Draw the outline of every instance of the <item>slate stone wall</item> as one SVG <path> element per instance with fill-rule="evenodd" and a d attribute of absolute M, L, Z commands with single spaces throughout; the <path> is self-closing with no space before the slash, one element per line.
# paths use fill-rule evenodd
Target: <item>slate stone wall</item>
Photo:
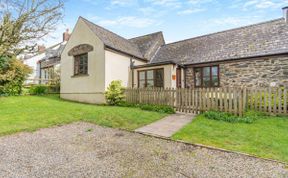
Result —
<path fill-rule="evenodd" d="M 288 56 L 278 56 L 274 57 L 265 57 L 247 60 L 238 61 L 221 63 L 219 64 L 220 72 L 220 87 L 232 86 L 239 87 L 239 86 L 254 87 L 258 86 L 259 87 L 269 87 L 273 82 L 277 86 L 283 86 L 288 87 Z M 193 68 L 189 67 L 186 71 L 186 86 L 194 88 L 194 83 Z"/>

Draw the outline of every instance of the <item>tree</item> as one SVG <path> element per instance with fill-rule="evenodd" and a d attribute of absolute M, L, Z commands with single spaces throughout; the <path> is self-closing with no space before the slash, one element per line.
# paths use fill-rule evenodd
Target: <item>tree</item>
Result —
<path fill-rule="evenodd" d="M 34 50 L 35 46 L 35 42 L 42 38 L 54 30 L 59 21 L 62 19 L 63 5 L 64 5 L 62 0 L 0 0 L 0 59 L 4 60 L 8 55 L 8 57 L 15 56 L 19 54 L 25 50 Z"/>
<path fill-rule="evenodd" d="M 0 68 L 0 96 L 3 95 L 20 95 L 22 91 L 22 87 L 23 83 L 28 76 L 32 71 L 32 69 L 26 65 L 24 64 L 19 60 L 18 61 L 15 57 L 10 60 L 7 63 L 4 67 Z"/>

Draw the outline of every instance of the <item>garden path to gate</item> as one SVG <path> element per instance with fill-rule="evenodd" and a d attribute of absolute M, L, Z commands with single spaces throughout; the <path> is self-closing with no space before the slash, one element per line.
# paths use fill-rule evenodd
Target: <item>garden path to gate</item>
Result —
<path fill-rule="evenodd" d="M 163 137 L 168 138 L 178 131 L 187 124 L 191 122 L 195 116 L 194 114 L 190 114 L 176 113 L 177 114 L 170 115 L 162 119 L 150 124 L 143 127 L 139 128 L 135 130 L 136 132 L 145 134 L 150 135 Z"/>

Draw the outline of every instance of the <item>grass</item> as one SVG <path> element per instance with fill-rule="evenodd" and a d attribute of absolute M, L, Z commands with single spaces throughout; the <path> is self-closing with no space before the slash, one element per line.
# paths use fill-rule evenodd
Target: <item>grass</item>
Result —
<path fill-rule="evenodd" d="M 128 130 L 133 130 L 162 118 L 167 114 L 146 111 L 136 108 L 109 106 L 103 106 L 84 104 L 66 101 L 59 99 L 59 96 L 53 95 L 55 96 L 26 96 L 4 97 L 0 97 L 0 136 L 14 133 L 22 131 L 34 131 L 40 128 L 44 128 L 53 126 L 66 124 L 77 121 L 85 121 L 108 127 L 125 129 Z"/>
<path fill-rule="evenodd" d="M 263 116 L 259 115 L 257 119 L 253 123 L 249 124 L 243 123 L 232 123 L 221 121 L 208 119 L 203 116 L 205 115 L 198 115 L 193 121 L 174 135 L 173 134 L 173 139 L 178 140 L 182 140 L 187 142 L 207 145 L 225 149 L 243 152 L 265 158 L 269 158 L 282 161 L 288 163 L 288 118 L 282 117 Z"/>

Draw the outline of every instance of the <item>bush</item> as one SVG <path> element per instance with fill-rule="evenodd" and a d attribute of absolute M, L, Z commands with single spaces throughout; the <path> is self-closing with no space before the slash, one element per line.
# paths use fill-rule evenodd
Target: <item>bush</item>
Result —
<path fill-rule="evenodd" d="M 173 107 L 165 105 L 160 105 L 144 104 L 134 104 L 125 102 L 121 102 L 118 106 L 127 107 L 134 107 L 142 109 L 140 110 L 152 111 L 157 112 L 170 114 L 174 114 L 175 112 L 173 108 Z"/>
<path fill-rule="evenodd" d="M 5 59 L 5 62 L 2 61 L 0 67 L 0 96 L 3 95 L 7 96 L 12 95 L 20 95 L 22 91 L 23 84 L 26 79 L 31 72 L 33 72 L 31 68 L 24 64 L 19 60 L 14 57 L 14 58 Z"/>
<path fill-rule="evenodd" d="M 105 96 L 106 100 L 109 105 L 118 105 L 123 102 L 125 96 L 124 95 L 124 87 L 122 86 L 122 82 L 119 80 L 114 80 L 116 81 L 112 81 L 107 89 L 106 93 L 105 91 Z"/>
<path fill-rule="evenodd" d="M 204 117 L 206 117 L 208 119 L 217 120 L 233 123 L 253 123 L 255 119 L 255 117 L 248 117 L 250 116 L 240 117 L 236 116 L 229 113 L 214 111 L 209 111 L 204 113 Z"/>
<path fill-rule="evenodd" d="M 170 106 L 162 105 L 157 105 L 145 104 L 141 104 L 143 105 L 139 105 L 140 109 L 149 111 L 153 111 L 162 113 L 173 114 L 175 113 L 174 109 Z"/>
<path fill-rule="evenodd" d="M 35 86 L 31 86 L 29 90 L 29 94 L 34 95 L 43 95 L 48 93 L 48 86 L 44 85 L 33 85 Z"/>

